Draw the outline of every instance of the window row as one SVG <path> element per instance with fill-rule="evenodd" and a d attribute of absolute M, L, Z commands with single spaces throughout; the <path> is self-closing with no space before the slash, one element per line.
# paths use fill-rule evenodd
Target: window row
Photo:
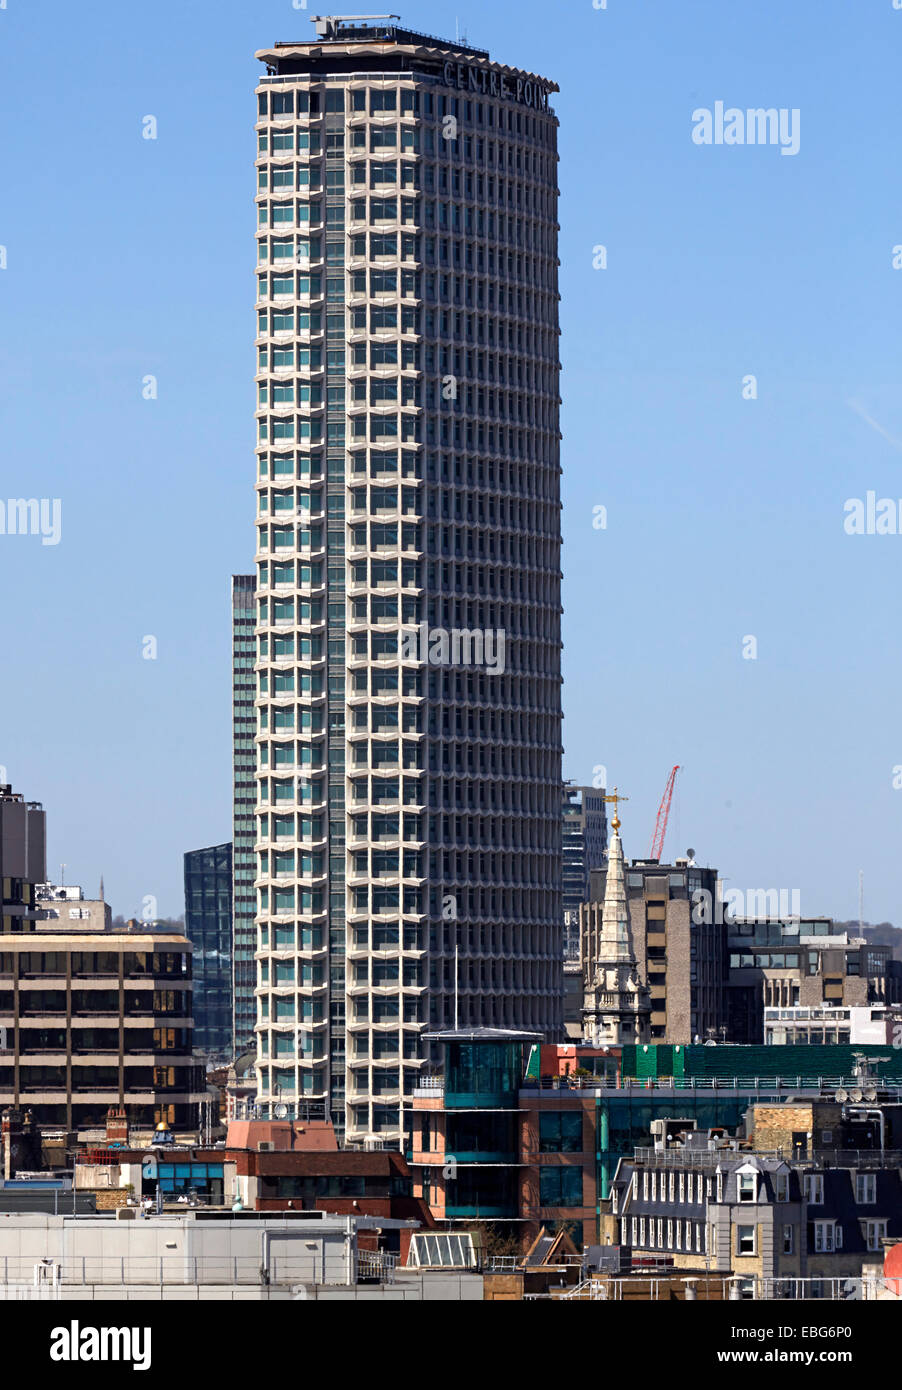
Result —
<path fill-rule="evenodd" d="M 634 1217 L 621 1222 L 621 1237 L 623 1244 L 639 1249 L 677 1250 L 687 1252 L 708 1253 L 708 1228 L 704 1223 L 680 1218 L 674 1219 Z M 751 1253 L 737 1248 L 736 1254 Z M 754 1232 L 754 1227 L 737 1229 Z"/>
<path fill-rule="evenodd" d="M 284 1096 L 310 1096 L 325 1094 L 325 1073 L 319 1070 L 303 1071 L 265 1066 L 260 1069 L 261 1093 L 280 1099 Z"/>
<path fill-rule="evenodd" d="M 352 224 L 398 223 L 429 232 L 435 231 L 486 239 L 496 247 L 518 247 L 538 253 L 546 259 L 555 257 L 557 249 L 555 211 L 550 205 L 544 216 L 518 202 L 519 214 L 510 203 L 510 212 L 470 205 L 459 201 L 408 196 L 387 196 L 384 189 L 379 195 L 359 196 L 359 189 L 355 189 L 349 213 Z M 346 217 L 344 204 L 288 198 L 286 187 L 284 200 L 267 199 L 264 192 L 258 193 L 258 230 L 268 228 L 286 232 L 294 226 L 306 233 L 311 226 L 324 225 L 333 232 L 344 231 Z M 393 185 L 391 176 L 383 176 L 382 183 Z M 336 255 L 334 264 L 342 263 Z"/>
<path fill-rule="evenodd" d="M 268 839 L 272 840 L 287 839 L 292 841 L 306 839 L 323 839 L 325 835 L 325 822 L 322 816 L 302 816 L 273 814 L 260 816 L 258 822 L 260 840 Z M 263 853 L 260 857 L 261 872 L 266 872 L 268 858 L 274 862 L 281 857 L 276 854 L 269 856 Z M 317 866 L 322 865 L 322 859 L 314 857 Z M 293 789 L 294 783 L 290 780 L 286 785 Z M 320 867 L 305 870 L 319 872 Z M 304 863 L 315 862 L 305 858 Z"/>
<path fill-rule="evenodd" d="M 262 995 L 258 1000 L 259 1013 L 264 1024 L 271 1022 L 281 1024 L 301 1023 L 312 1026 L 320 1025 L 325 1019 L 323 1004 L 320 1000 L 313 1000 L 305 995 Z"/>
<path fill-rule="evenodd" d="M 381 121 L 373 124 L 354 124 L 348 131 L 331 129 L 324 132 L 324 146 L 319 131 L 303 127 L 258 131 L 258 159 L 271 155 L 283 157 L 299 155 L 305 158 L 318 157 L 325 153 L 327 160 L 343 161 L 344 153 L 397 151 L 433 158 L 437 155 L 451 165 L 445 171 L 452 180 L 451 191 L 472 197 L 475 183 L 476 197 L 484 197 L 485 168 L 550 185 L 557 177 L 556 159 L 542 150 L 454 131 L 453 125 L 437 132 L 428 126 Z M 475 163 L 475 174 L 460 167 Z"/>
<path fill-rule="evenodd" d="M 551 116 L 525 112 L 506 102 L 508 77 L 488 68 L 485 75 L 489 96 L 502 98 L 498 103 L 448 95 L 442 92 L 423 91 L 413 86 L 323 89 L 300 87 L 287 91 L 258 92 L 258 119 L 282 121 L 294 116 L 317 116 L 330 113 L 367 114 L 379 116 L 397 112 L 421 117 L 426 120 L 443 120 L 448 115 L 469 125 L 482 126 L 550 146 L 554 143 L 555 119 Z"/>
<path fill-rule="evenodd" d="M 0 953 L 0 974 L 18 973 L 22 975 L 65 974 L 69 968 L 73 975 L 105 975 L 118 976 L 120 969 L 125 977 L 149 975 L 174 975 L 191 976 L 191 956 L 181 952 L 140 952 L 24 951 L 16 953 L 5 951 Z"/>
<path fill-rule="evenodd" d="M 323 672 L 294 671 L 294 689 L 288 686 L 284 687 L 290 693 L 296 693 L 307 698 L 316 698 L 325 693 Z M 273 637 L 273 661 L 293 661 L 297 659 L 298 651 L 294 635 L 288 636 Z M 261 655 L 265 658 L 268 654 L 268 638 L 261 637 Z"/>
<path fill-rule="evenodd" d="M 376 915 L 402 912 L 406 915 L 422 915 L 422 889 L 410 886 L 384 886 L 375 884 L 364 887 L 354 887 L 350 892 L 350 909 L 354 914 L 369 913 Z"/>
<path fill-rule="evenodd" d="M 422 241 L 415 234 L 375 233 L 355 235 L 350 238 L 350 253 L 353 258 L 397 258 L 400 250 L 401 260 L 421 260 Z M 320 260 L 323 254 L 322 241 L 319 237 L 309 238 L 292 236 L 283 238 L 262 238 L 258 243 L 258 259 L 263 262 L 267 261 Z M 344 247 L 338 247 L 338 255 L 331 244 L 326 248 L 327 262 L 340 266 L 344 265 Z"/>
<path fill-rule="evenodd" d="M 423 971 L 421 963 L 407 960 L 402 963 L 396 958 L 390 960 L 356 961 L 352 963 L 350 981 L 353 986 L 369 985 L 374 988 L 397 986 L 404 988 L 422 988 L 424 981 Z"/>
<path fill-rule="evenodd" d="M 420 333 L 421 310 L 410 306 L 389 305 L 351 310 L 348 317 L 350 330 L 382 332 Z M 319 334 L 323 332 L 324 316 L 321 310 L 287 308 L 258 309 L 258 336 L 285 334 Z M 325 313 L 325 325 L 330 332 L 334 328 L 338 336 L 344 337 L 346 330 L 345 312 L 343 308 L 338 314 Z"/>
<path fill-rule="evenodd" d="M 368 450 L 364 448 L 353 448 L 345 459 L 329 459 L 328 474 L 330 483 L 343 481 L 348 473 L 355 474 L 366 473 L 368 460 L 370 474 L 396 474 L 400 471 L 402 477 L 419 477 L 423 467 L 418 450 L 382 447 Z M 259 459 L 259 474 L 261 479 L 295 477 L 317 481 L 324 479 L 324 462 L 322 454 L 301 452 L 284 454 L 260 454 Z M 485 467 L 481 459 L 477 465 L 479 481 L 483 480 Z M 488 464 L 490 484 L 494 478 L 494 462 Z M 470 462 L 467 472 L 472 480 L 473 466 Z M 431 461 L 430 466 L 434 472 L 435 462 Z"/>
<path fill-rule="evenodd" d="M 286 915 L 293 915 L 298 912 L 309 915 L 316 915 L 325 911 L 325 901 L 322 889 L 280 886 L 271 888 L 261 887 L 258 891 L 258 907 L 261 912 L 279 916 Z"/>
<path fill-rule="evenodd" d="M 364 995 L 354 998 L 350 1021 L 354 1024 L 371 1022 L 375 1024 L 390 1023 L 397 1021 L 408 1023 L 422 1023 L 426 1021 L 425 1000 L 416 996 L 372 997 Z"/>
<path fill-rule="evenodd" d="M 318 988 L 324 984 L 324 967 L 293 957 L 284 961 L 275 957 L 271 959 L 265 958 L 258 962 L 258 977 L 261 988 L 270 985 L 275 988 L 283 986 L 296 986 L 307 989 Z"/>
<path fill-rule="evenodd" d="M 346 167 L 354 197 L 364 188 L 377 188 L 387 185 L 476 204 L 476 219 L 467 221 L 465 211 L 461 225 L 480 230 L 479 214 L 487 206 L 499 209 L 518 208 L 550 223 L 554 220 L 557 190 L 525 167 L 507 175 L 464 172 L 452 165 L 383 158 L 353 161 Z M 257 194 L 297 191 L 309 194 L 343 195 L 346 187 L 346 169 L 345 163 L 331 165 L 327 161 L 324 166 L 314 163 L 289 163 L 257 164 Z M 369 148 L 372 153 L 384 155 L 399 149 L 395 129 L 372 130 Z M 415 132 L 402 131 L 400 150 L 418 154 L 419 144 Z M 551 245 L 550 240 L 543 238 L 539 244 Z"/>

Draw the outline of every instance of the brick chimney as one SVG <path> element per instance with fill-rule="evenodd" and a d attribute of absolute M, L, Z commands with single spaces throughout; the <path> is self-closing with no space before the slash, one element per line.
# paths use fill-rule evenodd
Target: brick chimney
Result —
<path fill-rule="evenodd" d="M 129 1126 L 125 1107 L 114 1107 L 108 1110 L 106 1118 L 106 1141 L 108 1145 L 117 1145 L 128 1148 L 129 1143 Z"/>

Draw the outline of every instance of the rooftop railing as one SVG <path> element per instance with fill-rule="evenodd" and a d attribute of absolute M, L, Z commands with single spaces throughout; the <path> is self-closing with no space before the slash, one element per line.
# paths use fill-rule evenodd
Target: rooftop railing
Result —
<path fill-rule="evenodd" d="M 898 1297 L 897 1281 L 885 1279 L 879 1276 L 814 1278 L 776 1278 L 757 1276 L 721 1276 L 700 1272 L 685 1274 L 680 1270 L 663 1268 L 639 1271 L 611 1278 L 601 1275 L 588 1277 L 572 1289 L 555 1296 L 562 1301 L 622 1301 L 626 1299 L 669 1300 L 674 1297 L 700 1301 L 789 1301 L 808 1300 L 829 1301 L 872 1300 Z"/>
<path fill-rule="evenodd" d="M 783 1156 L 779 1150 L 759 1150 L 739 1149 L 727 1146 L 710 1149 L 706 1148 L 674 1146 L 664 1150 L 641 1147 L 634 1148 L 633 1163 L 644 1168 L 667 1169 L 685 1167 L 715 1167 L 726 1160 L 744 1161 L 751 1157 L 780 1161 Z"/>
<path fill-rule="evenodd" d="M 359 1283 L 393 1283 L 398 1262 L 398 1257 L 388 1252 L 359 1250 L 357 1267 Z"/>
<path fill-rule="evenodd" d="M 833 1097 L 839 1088 L 851 1089 L 864 1085 L 858 1077 L 753 1076 L 749 1075 L 703 1077 L 662 1076 L 643 1078 L 626 1078 L 596 1075 L 582 1076 L 570 1074 L 558 1076 L 546 1075 L 539 1078 L 523 1078 L 519 1084 L 519 1090 L 527 1093 L 539 1091 L 597 1091 L 620 1092 L 677 1091 L 685 1092 L 738 1091 L 772 1094 L 802 1092 Z M 871 1078 L 868 1084 L 884 1097 L 894 1100 L 902 1099 L 902 1079 Z M 418 1079 L 414 1094 L 440 1096 L 445 1088 L 442 1076 L 425 1076 Z"/>
<path fill-rule="evenodd" d="M 809 1155 L 793 1154 L 782 1149 L 755 1149 L 750 1147 L 736 1148 L 726 1144 L 713 1149 L 677 1146 L 665 1148 L 635 1147 L 633 1162 L 643 1168 L 713 1167 L 730 1160 L 743 1161 L 756 1158 L 788 1163 L 801 1170 L 816 1169 L 902 1169 L 902 1151 L 886 1149 L 821 1150 Z"/>
<path fill-rule="evenodd" d="M 260 1254 L 244 1256 L 151 1256 L 119 1255 L 37 1259 L 33 1256 L 0 1256 L 0 1288 L 45 1280 L 63 1286 L 120 1285 L 204 1285 L 215 1284 L 268 1286 L 322 1281 L 323 1255 L 321 1250 L 307 1255 L 275 1254 L 270 1257 L 267 1279 L 263 1278 Z M 358 1280 L 389 1282 L 393 1277 L 397 1258 L 387 1253 L 357 1250 Z M 344 1283 L 342 1263 L 339 1256 L 327 1250 L 326 1259 L 331 1282 Z"/>
<path fill-rule="evenodd" d="M 584 1264 L 584 1257 L 580 1254 L 560 1254 L 547 1263 L 528 1263 L 523 1255 L 490 1256 L 483 1259 L 480 1265 L 480 1271 L 484 1273 L 499 1273 L 553 1271 L 581 1269 Z"/>
<path fill-rule="evenodd" d="M 413 73 L 396 70 L 382 73 L 366 72 L 316 75 L 316 83 L 324 82 L 345 83 L 355 81 L 363 81 L 373 84 L 380 82 L 394 82 L 414 77 Z M 295 85 L 307 75 L 303 73 L 284 73 L 263 76 L 258 79 L 258 85 L 268 85 L 290 83 Z M 437 86 L 442 83 L 439 75 L 418 71 L 415 75 L 417 82 L 430 82 Z M 311 118 L 308 112 L 300 113 L 299 119 L 305 121 Z M 311 115 L 315 121 L 325 113 L 321 111 Z M 366 116 L 366 112 L 355 112 L 350 115 Z M 411 118 L 414 113 L 403 113 Z"/>
<path fill-rule="evenodd" d="M 800 1091 L 833 1099 L 840 1088 L 851 1091 L 864 1085 L 857 1076 L 650 1076 L 646 1077 L 576 1076 L 571 1073 L 566 1076 L 529 1076 L 520 1081 L 517 1089 L 528 1094 L 532 1091 L 633 1091 L 749 1091 L 766 1094 L 780 1093 L 793 1094 Z M 878 1096 L 897 1101 L 902 1098 L 902 1079 L 871 1077 L 867 1084 L 877 1091 Z M 420 1076 L 413 1094 L 440 1097 L 445 1089 L 445 1081 L 442 1076 Z"/>
<path fill-rule="evenodd" d="M 598 1076 L 581 1077 L 572 1075 L 565 1076 L 544 1076 L 538 1079 L 526 1078 L 521 1083 L 521 1090 L 565 1090 L 569 1089 L 709 1091 L 718 1090 L 764 1091 L 835 1093 L 840 1088 L 852 1089 L 863 1084 L 858 1077 L 809 1077 L 781 1075 L 745 1075 L 701 1077 L 663 1076 L 643 1078 L 621 1078 Z M 869 1083 L 879 1092 L 887 1093 L 894 1098 L 902 1097 L 902 1079 L 871 1078 Z"/>

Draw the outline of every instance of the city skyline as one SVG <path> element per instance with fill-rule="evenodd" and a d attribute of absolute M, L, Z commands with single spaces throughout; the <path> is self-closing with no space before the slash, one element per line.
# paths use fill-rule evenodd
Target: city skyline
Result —
<path fill-rule="evenodd" d="M 679 18 L 662 11 L 650 32 L 633 15 L 588 6 L 558 24 L 537 4 L 495 9 L 469 26 L 471 42 L 560 82 L 564 420 L 564 775 L 589 786 L 601 764 L 633 797 L 624 833 L 627 858 L 645 854 L 668 767 L 681 763 L 666 855 L 694 849 L 738 887 L 800 888 L 803 913 L 857 917 L 858 868 L 865 870 L 864 918 L 898 920 L 899 883 L 892 856 L 896 793 L 892 692 L 899 665 L 887 610 L 895 574 L 891 537 L 851 536 L 843 525 L 849 499 L 892 496 L 900 425 L 892 321 L 900 214 L 876 177 L 891 129 L 880 86 L 854 76 L 844 124 L 809 75 L 811 44 L 837 80 L 860 45 L 899 34 L 893 11 L 860 17 L 828 4 L 829 49 L 803 18 L 766 5 L 751 28 L 703 3 L 695 11 L 710 40 L 700 57 L 680 46 Z M 66 240 L 50 245 L 49 184 L 36 178 L 39 144 L 4 149 L 7 176 L 32 195 L 6 219 L 1 285 L 22 341 L 5 355 L 10 495 L 62 499 L 60 543 L 7 535 L 0 546 L 7 586 L 24 595 L 9 620 L 10 640 L 32 652 L 30 676 L 6 694 L 5 714 L 16 735 L 0 752 L 9 783 L 48 810 L 49 870 L 92 885 L 104 873 L 115 913 L 138 916 L 149 896 L 161 917 L 181 914 L 181 854 L 230 838 L 229 575 L 249 570 L 246 501 L 252 443 L 247 427 L 249 245 L 248 53 L 276 34 L 305 38 L 309 15 L 263 4 L 250 19 L 226 4 L 204 51 L 202 100 L 181 88 L 184 55 L 136 18 L 117 18 L 116 35 L 84 34 L 64 13 L 48 43 L 70 117 L 52 193 L 71 210 Z M 693 112 L 722 102 L 802 111 L 799 151 L 701 146 L 692 140 Z M 102 68 L 113 75 L 122 35 L 142 44 L 142 82 L 101 84 L 105 101 L 79 101 L 79 80 Z M 185 240 L 179 202 L 202 191 L 217 228 L 212 244 Z M 411 3 L 402 17 L 413 28 L 453 34 L 441 6 Z M 14 7 L 2 16 L 13 56 L 36 20 Z M 45 346 L 49 303 L 39 273 L 54 256 L 54 347 Z M 99 218 L 109 165 L 123 193 Z M 3 107 L 22 96 L 23 72 L 7 72 Z M 33 105 L 32 138 L 47 145 L 44 113 Z M 742 397 L 747 375 L 758 377 L 758 400 Z M 77 154 L 96 146 L 104 174 Z M 652 180 L 629 171 L 639 151 Z M 755 661 L 742 656 L 748 636 L 759 643 Z"/>
<path fill-rule="evenodd" d="M 311 0 L 160 0 L 153 8 L 0 1 L 0 311 L 0 571 L 6 615 L 0 745 L 0 1288 L 40 1360 L 190 1368 L 199 1325 L 261 1339 L 292 1304 L 346 1304 L 354 1321 L 389 1303 L 613 1303 L 605 1365 L 637 1382 L 647 1339 L 682 1359 L 688 1328 L 706 1324 L 693 1364 L 878 1364 L 887 1305 L 902 1298 L 902 881 L 895 836 L 902 807 L 901 645 L 893 630 L 902 533 L 901 204 L 894 167 L 902 0 L 688 0 L 496 0 L 467 12 L 420 0 L 393 14 L 311 14 Z"/>

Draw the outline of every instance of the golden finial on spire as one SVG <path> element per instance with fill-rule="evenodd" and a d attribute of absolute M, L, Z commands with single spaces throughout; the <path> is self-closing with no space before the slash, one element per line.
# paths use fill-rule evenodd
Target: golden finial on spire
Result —
<path fill-rule="evenodd" d="M 619 802 L 628 800 L 629 798 L 619 793 L 616 785 L 613 790 L 612 794 L 603 796 L 603 800 L 607 803 L 613 803 L 615 808 L 612 823 L 612 829 L 618 832 L 621 824 L 618 813 Z"/>

